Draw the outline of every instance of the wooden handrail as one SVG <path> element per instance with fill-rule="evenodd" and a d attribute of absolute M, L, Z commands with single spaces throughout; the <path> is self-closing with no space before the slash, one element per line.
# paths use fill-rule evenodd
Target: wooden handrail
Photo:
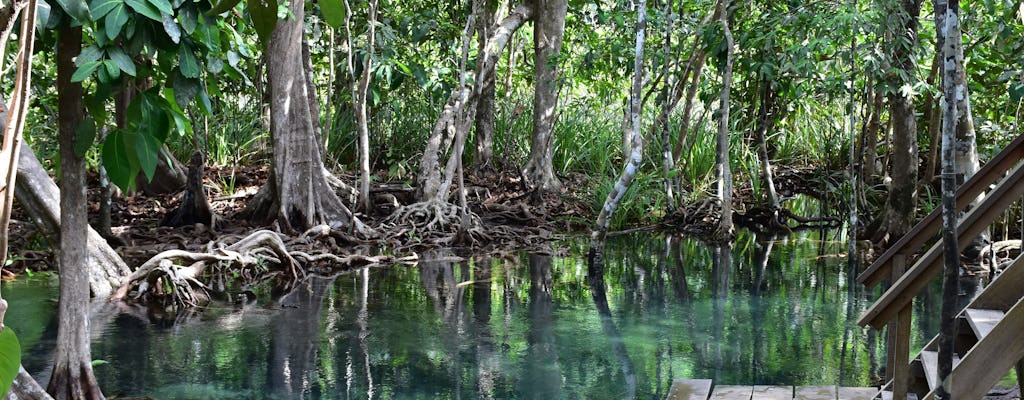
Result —
<path fill-rule="evenodd" d="M 902 253 L 909 255 L 916 252 L 930 239 L 937 235 L 941 227 L 940 208 L 936 208 L 891 246 L 857 277 L 857 281 L 869 288 L 873 287 L 890 276 L 892 257 L 896 254 Z M 1024 158 L 1024 133 L 1009 143 L 1002 151 L 987 163 L 974 175 L 958 188 L 956 199 L 957 211 L 962 211 L 976 198 L 989 188 L 991 183 L 1001 179 L 1005 172 L 1012 168 Z"/>
<path fill-rule="evenodd" d="M 910 304 L 914 297 L 941 271 L 942 261 L 942 242 L 940 241 L 932 245 L 930 249 L 877 300 L 858 320 L 860 327 L 870 324 L 878 330 L 893 319 L 898 312 Z M 1011 204 L 1020 198 L 1024 191 L 1024 165 L 1017 165 L 1011 174 L 1000 182 L 985 198 L 962 219 L 957 228 L 959 250 L 962 251 L 969 245 L 971 240 L 978 235 Z"/>

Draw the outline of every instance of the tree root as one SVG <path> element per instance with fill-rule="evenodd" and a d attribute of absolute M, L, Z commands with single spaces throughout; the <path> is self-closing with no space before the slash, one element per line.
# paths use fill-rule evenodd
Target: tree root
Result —
<path fill-rule="evenodd" d="M 224 282 L 235 280 L 245 286 L 277 276 L 292 285 L 305 277 L 308 270 L 318 265 L 328 265 L 330 269 L 348 268 L 400 262 L 408 263 L 417 261 L 415 257 L 371 256 L 357 254 L 337 255 L 330 253 L 315 254 L 302 250 L 289 250 L 288 236 L 269 230 L 260 230 L 243 237 L 237 236 L 225 237 L 206 245 L 205 251 L 167 250 L 152 257 L 127 278 L 125 284 L 112 296 L 112 300 L 130 300 L 138 302 L 166 304 L 182 307 L 193 307 L 205 305 L 212 297 L 226 292 Z M 324 225 L 309 230 L 291 243 L 292 247 L 297 247 L 312 240 L 328 238 L 352 238 L 345 233 L 333 231 Z"/>
<path fill-rule="evenodd" d="M 481 218 L 473 212 L 451 203 L 437 200 L 429 200 L 400 207 L 383 221 L 379 231 L 386 232 L 384 239 L 414 242 L 413 244 L 421 244 L 440 246 L 450 246 L 454 245 L 475 246 L 492 241 L 493 237 L 483 229 L 483 224 Z"/>

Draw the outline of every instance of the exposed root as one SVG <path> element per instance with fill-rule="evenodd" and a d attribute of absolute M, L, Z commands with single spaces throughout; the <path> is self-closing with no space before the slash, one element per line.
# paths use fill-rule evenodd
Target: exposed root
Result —
<path fill-rule="evenodd" d="M 473 246 L 492 241 L 493 237 L 483 229 L 483 224 L 479 216 L 470 210 L 465 210 L 460 206 L 447 202 L 436 200 L 430 200 L 400 207 L 387 218 L 383 222 L 378 230 L 386 233 L 385 238 L 389 240 L 407 241 L 414 245 L 421 244 L 436 246 L 450 246 L 454 245 Z"/>
<path fill-rule="evenodd" d="M 228 237 L 207 244 L 205 251 L 167 250 L 152 257 L 127 278 L 126 283 L 112 296 L 113 301 L 129 299 L 141 302 L 190 307 L 201 306 L 208 302 L 213 296 L 223 294 L 228 290 L 226 282 L 236 281 L 245 286 L 274 277 L 282 278 L 286 282 L 294 283 L 304 278 L 308 269 L 320 265 L 327 265 L 334 269 L 400 262 L 415 262 L 415 257 L 373 256 L 355 254 L 339 256 L 331 253 L 313 254 L 303 250 L 290 250 L 285 241 L 288 237 L 277 232 L 266 230 L 260 230 L 243 237 L 236 236 Z M 292 243 L 290 247 L 299 247 L 311 240 L 349 236 L 322 226 L 310 230 Z"/>

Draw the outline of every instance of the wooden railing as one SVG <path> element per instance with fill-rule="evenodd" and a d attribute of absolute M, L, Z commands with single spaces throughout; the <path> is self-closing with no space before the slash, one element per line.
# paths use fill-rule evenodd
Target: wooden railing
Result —
<path fill-rule="evenodd" d="M 871 325 L 879 330 L 888 323 L 889 350 L 887 359 L 886 378 L 893 380 L 893 398 L 897 400 L 905 399 L 909 390 L 910 376 L 909 358 L 910 348 L 911 307 L 913 298 L 939 274 L 942 264 L 942 241 L 937 241 L 907 270 L 908 260 L 922 248 L 926 242 L 935 238 L 941 230 L 940 208 L 936 208 L 886 251 L 870 266 L 857 277 L 858 281 L 870 288 L 887 279 L 894 283 L 861 317 L 857 323 L 861 326 Z M 987 191 L 995 181 L 1000 183 L 958 223 L 957 233 L 960 250 L 964 250 L 991 222 L 1024 193 L 1024 166 L 1018 165 L 1024 157 L 1024 134 L 1015 139 L 957 190 L 957 209 L 962 211 L 975 199 Z"/>

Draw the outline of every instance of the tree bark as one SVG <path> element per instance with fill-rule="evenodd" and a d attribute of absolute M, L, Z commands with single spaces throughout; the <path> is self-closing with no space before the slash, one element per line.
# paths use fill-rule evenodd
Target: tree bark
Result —
<path fill-rule="evenodd" d="M 61 161 L 61 220 L 60 235 L 61 241 L 59 261 L 60 271 L 60 291 L 57 345 L 53 370 L 47 390 L 55 399 L 104 399 L 92 371 L 88 313 L 89 292 L 87 263 L 88 259 L 88 226 L 84 159 L 75 153 L 76 128 L 84 118 L 82 101 L 83 93 L 81 83 L 72 83 L 70 79 L 76 68 L 73 60 L 81 52 L 82 28 L 65 25 L 59 30 L 57 59 L 60 151 Z"/>
<path fill-rule="evenodd" d="M 475 110 L 474 103 L 479 96 L 478 90 L 482 88 L 478 86 L 472 89 L 463 87 L 453 91 L 435 123 L 420 162 L 419 171 L 417 175 L 417 198 L 423 201 L 434 199 L 447 199 L 447 193 L 441 193 L 442 177 L 440 158 L 447 149 L 448 145 L 442 146 L 445 141 L 450 145 L 456 135 L 458 120 L 468 110 Z M 495 28 L 485 47 L 486 51 L 480 58 L 482 62 L 477 61 L 474 83 L 486 81 L 489 74 L 493 74 L 499 57 L 516 30 L 534 15 L 534 5 L 528 1 L 518 5 Z"/>
<path fill-rule="evenodd" d="M 538 6 L 534 22 L 535 76 L 535 89 L 533 119 L 533 132 L 531 144 L 530 157 L 524 169 L 524 174 L 530 186 L 541 192 L 554 192 L 561 189 L 561 183 L 554 174 L 553 165 L 554 129 L 559 91 L 558 78 L 559 80 L 558 57 L 561 50 L 567 6 L 567 0 L 534 0 Z"/>
<path fill-rule="evenodd" d="M 61 222 L 60 191 L 36 157 L 28 144 L 22 146 L 19 156 L 18 175 L 16 190 L 16 197 L 20 206 L 24 209 L 34 223 L 51 243 L 59 243 L 59 233 L 61 229 Z M 91 228 L 88 228 L 88 251 L 89 255 L 86 266 L 88 270 L 88 286 L 93 297 L 105 297 L 110 295 L 131 272 L 120 256 L 101 235 Z"/>
<path fill-rule="evenodd" d="M 921 186 L 931 185 L 936 177 L 936 170 L 940 165 L 939 160 L 940 156 L 941 138 L 941 119 L 943 110 L 941 104 L 941 95 L 931 94 L 927 96 L 923 116 L 928 121 L 929 153 L 923 175 L 920 182 Z M 937 39 L 936 51 L 927 80 L 928 85 L 930 86 L 935 84 L 940 69 L 939 65 L 941 61 L 941 37 Z"/>
<path fill-rule="evenodd" d="M 293 17 L 279 20 L 268 42 L 266 62 L 271 99 L 271 134 L 274 152 L 272 178 L 252 202 L 247 211 L 254 223 L 264 225 L 276 219 L 285 231 L 302 231 L 315 225 L 326 224 L 334 229 L 363 228 L 333 190 L 329 183 L 314 125 L 302 59 L 304 2 L 293 2 L 289 4 Z"/>
<path fill-rule="evenodd" d="M 881 126 L 881 115 L 883 111 L 884 103 L 884 96 L 881 91 L 872 88 L 871 93 L 871 110 L 865 132 L 863 155 L 863 179 L 867 182 L 872 182 L 876 171 L 875 165 L 877 161 L 877 155 L 878 137 Z"/>
<path fill-rule="evenodd" d="M 941 184 L 942 200 L 944 265 L 940 327 L 938 364 L 939 378 L 942 383 L 937 398 L 950 399 L 948 378 L 953 367 L 956 316 L 960 311 L 958 305 L 960 261 L 957 232 L 958 214 L 956 204 L 956 192 L 962 172 L 975 172 L 970 170 L 970 149 L 973 145 L 973 126 L 961 127 L 963 119 L 970 117 L 962 42 L 959 19 L 959 0 L 934 0 L 937 36 L 942 59 L 942 82 L 944 97 L 942 133 L 942 165 Z M 961 132 L 969 130 L 971 143 L 968 147 L 961 140 Z"/>
<path fill-rule="evenodd" d="M 355 107 L 358 132 L 360 176 L 359 195 L 359 209 L 368 215 L 372 206 L 372 201 L 370 195 L 370 171 L 369 138 L 367 108 L 367 97 L 371 74 L 375 37 L 375 26 L 377 6 L 377 0 L 369 0 L 367 54 L 364 64 L 362 74 L 358 82 L 357 95 Z"/>
<path fill-rule="evenodd" d="M 484 81 L 477 83 L 480 87 L 475 119 L 476 153 L 474 159 L 474 166 L 478 168 L 486 168 L 491 166 L 493 161 L 493 144 L 494 140 L 496 79 L 495 73 L 496 63 L 488 66 L 492 69 L 482 74 Z M 473 2 L 476 15 L 478 54 L 483 56 L 486 52 L 487 38 L 491 37 L 494 30 L 495 16 L 498 5 L 497 0 L 478 0 Z"/>
<path fill-rule="evenodd" d="M 53 397 L 42 388 L 39 384 L 23 367 L 19 367 L 19 372 L 12 384 L 7 394 L 2 398 L 5 400 L 53 400 Z"/>
<path fill-rule="evenodd" d="M 634 75 L 631 92 L 629 117 L 631 129 L 630 141 L 631 145 L 630 155 L 624 168 L 614 186 L 607 196 L 593 228 L 590 241 L 589 258 L 591 262 L 600 264 L 603 259 L 602 254 L 604 241 L 612 216 L 639 169 L 642 158 L 643 139 L 641 129 L 641 109 L 644 65 L 643 60 L 646 26 L 646 0 L 639 0 L 637 4 L 638 13 L 637 18 L 634 67 Z"/>
<path fill-rule="evenodd" d="M 916 216 L 918 157 L 917 128 L 912 97 L 903 94 L 898 89 L 889 94 L 893 129 L 891 165 L 892 185 L 882 216 L 882 224 L 880 229 L 874 236 L 874 242 L 888 243 L 896 240 L 908 231 Z M 916 69 L 912 51 L 916 46 L 920 0 L 901 0 L 901 9 L 893 13 L 900 23 L 893 29 L 897 36 L 892 42 L 893 67 L 901 73 L 894 73 L 889 83 L 892 88 L 900 88 L 904 83 L 899 76 L 913 76 Z"/>
<path fill-rule="evenodd" d="M 761 172 L 764 176 L 764 183 L 767 195 L 768 206 L 772 213 L 772 223 L 775 227 L 779 222 L 778 213 L 781 206 L 780 201 L 776 192 L 767 144 L 766 134 L 771 124 L 769 116 L 772 112 L 771 110 L 774 106 L 775 94 L 771 89 L 771 83 L 766 80 L 761 84 L 763 85 L 760 97 L 760 107 L 757 124 L 757 133 L 758 155 L 761 160 Z"/>
<path fill-rule="evenodd" d="M 726 48 L 726 59 L 722 74 L 722 87 L 720 95 L 720 105 L 718 131 L 716 147 L 716 177 L 717 183 L 716 190 L 717 199 L 720 203 L 721 213 L 719 224 L 714 235 L 719 238 L 726 238 L 731 237 L 733 231 L 732 214 L 732 174 L 730 165 L 729 142 L 730 92 L 732 83 L 733 51 L 734 42 L 731 30 L 729 26 L 727 10 L 729 6 L 729 0 L 719 0 L 718 7 L 719 21 L 724 31 Z"/>
<path fill-rule="evenodd" d="M 683 80 L 678 80 L 676 87 L 672 87 L 671 82 L 670 60 L 673 25 L 672 19 L 666 18 L 664 31 L 663 58 L 663 74 L 666 76 L 662 93 L 663 100 L 661 113 L 654 124 L 661 133 L 663 182 L 666 198 L 666 214 L 670 214 L 675 211 L 676 203 L 674 190 L 676 185 L 673 173 L 675 167 L 669 128 L 669 118 L 677 102 L 677 93 L 681 91 L 679 85 Z M 671 15 L 671 7 L 672 1 L 665 1 L 663 11 L 665 15 Z"/>

